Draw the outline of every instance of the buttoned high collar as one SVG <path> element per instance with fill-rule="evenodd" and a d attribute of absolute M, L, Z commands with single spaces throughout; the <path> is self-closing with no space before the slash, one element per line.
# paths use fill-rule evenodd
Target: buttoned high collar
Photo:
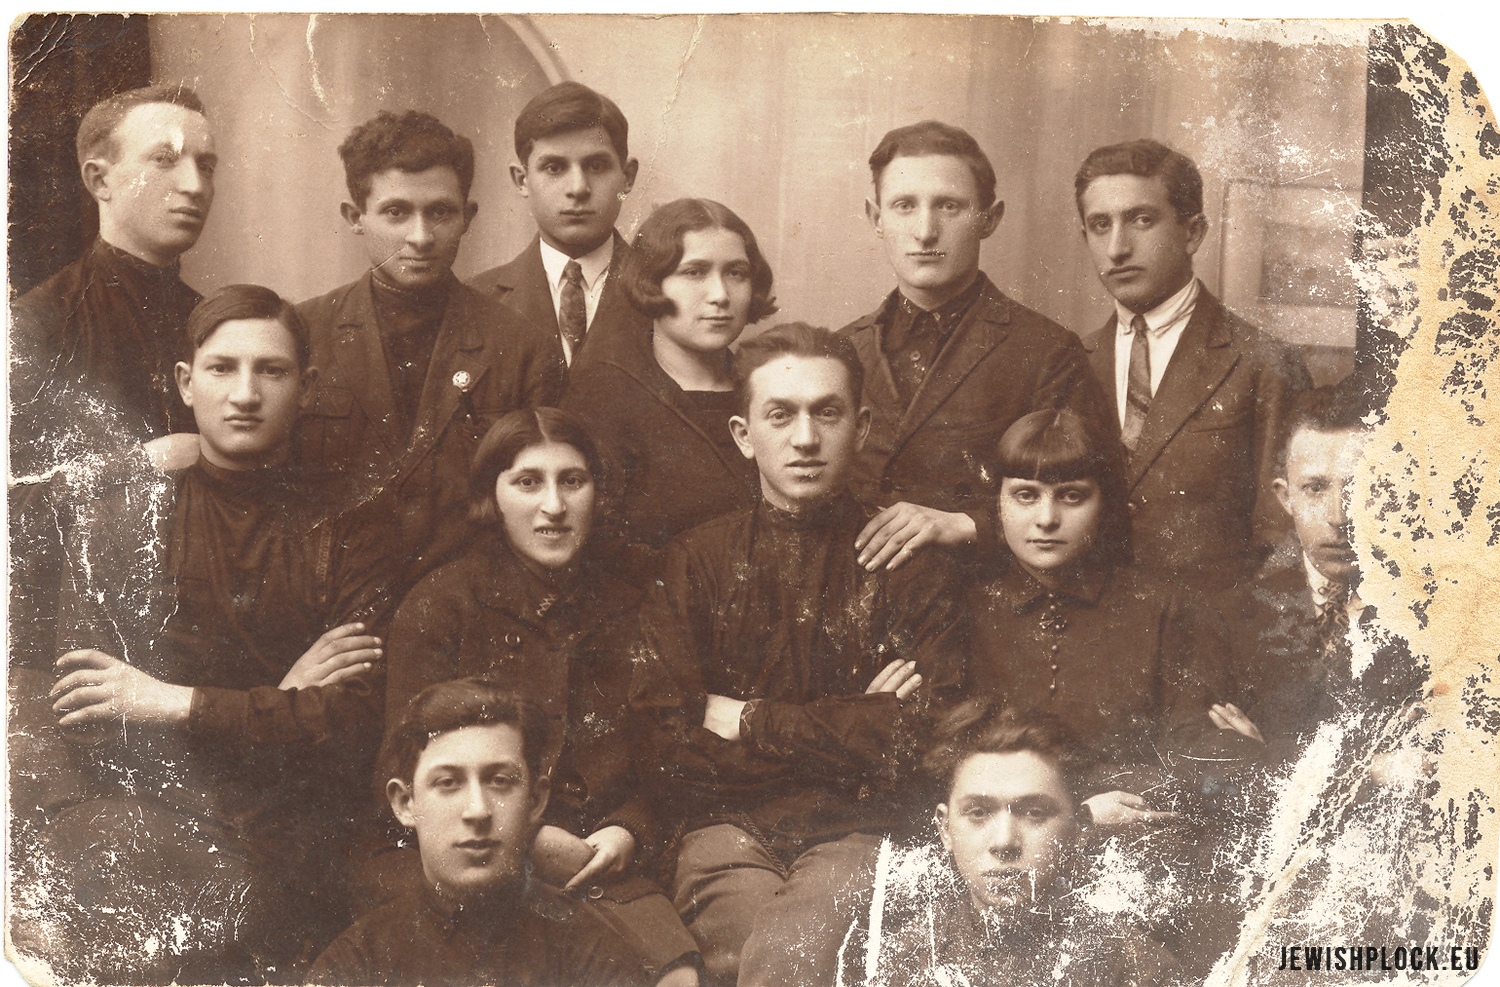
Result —
<path fill-rule="evenodd" d="M 597 280 L 610 266 L 614 250 L 614 238 L 612 234 L 598 247 L 589 253 L 577 258 L 572 258 L 553 247 L 544 240 L 540 240 L 542 262 L 551 286 L 555 288 L 561 283 L 564 269 L 569 261 L 576 259 L 581 268 L 585 291 L 592 290 Z"/>

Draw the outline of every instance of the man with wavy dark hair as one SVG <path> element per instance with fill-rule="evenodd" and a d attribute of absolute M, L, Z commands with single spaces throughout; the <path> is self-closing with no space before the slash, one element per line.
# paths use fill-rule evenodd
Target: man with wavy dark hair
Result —
<path fill-rule="evenodd" d="M 409 109 L 400 115 L 384 112 L 355 128 L 340 146 L 349 198 L 339 207 L 350 231 L 366 245 L 370 269 L 356 281 L 297 306 L 311 333 L 313 360 L 323 375 L 299 431 L 299 457 L 305 465 L 356 477 L 355 498 L 386 531 L 401 554 L 414 560 L 405 576 L 407 586 L 447 558 L 465 540 L 465 483 L 469 461 L 487 427 L 510 409 L 556 403 L 562 384 L 562 366 L 553 341 L 505 306 L 456 281 L 451 269 L 478 204 L 469 198 L 474 168 L 473 145 L 429 114 Z"/>

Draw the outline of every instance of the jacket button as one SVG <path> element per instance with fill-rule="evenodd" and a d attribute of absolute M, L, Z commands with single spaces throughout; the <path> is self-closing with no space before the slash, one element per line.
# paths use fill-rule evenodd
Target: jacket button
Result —
<path fill-rule="evenodd" d="M 604 892 L 601 886 L 595 885 L 589 887 L 587 891 L 587 897 L 592 900 L 599 900 L 604 896 Z"/>
<path fill-rule="evenodd" d="M 513 649 L 519 648 L 521 644 L 521 637 L 513 632 L 509 632 L 504 635 L 504 640 L 507 645 Z"/>

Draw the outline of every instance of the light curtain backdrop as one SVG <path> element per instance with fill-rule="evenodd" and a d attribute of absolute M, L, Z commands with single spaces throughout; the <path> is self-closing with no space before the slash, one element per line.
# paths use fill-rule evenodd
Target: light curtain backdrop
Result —
<path fill-rule="evenodd" d="M 557 79 L 575 78 L 616 99 L 631 122 L 631 150 L 642 170 L 620 221 L 628 237 L 654 204 L 689 195 L 720 199 L 748 220 L 775 269 L 782 318 L 839 326 L 873 307 L 894 282 L 862 211 L 870 186 L 866 158 L 886 129 L 932 116 L 971 130 L 993 160 L 1007 214 L 982 254 L 983 267 L 1005 291 L 1081 333 L 1099 326 L 1111 311 L 1078 232 L 1071 178 L 1085 154 L 1098 145 L 1148 135 L 1192 155 L 1204 172 L 1210 232 L 1197 269 L 1213 291 L 1228 286 L 1241 311 L 1300 343 L 1341 348 L 1353 345 L 1353 314 L 1335 305 L 1309 321 L 1275 306 L 1276 281 L 1337 277 L 1351 237 L 1337 203 L 1359 201 L 1364 147 L 1366 38 L 1358 27 L 1302 27 L 1291 38 L 1274 22 L 1241 22 L 1230 37 L 1213 22 L 1088 22 L 995 17 L 895 15 L 550 16 L 544 15 L 158 15 L 151 23 L 152 71 L 159 81 L 186 80 L 208 106 L 222 157 L 214 212 L 199 246 L 184 258 L 185 277 L 202 291 L 236 281 L 262 282 L 299 301 L 351 280 L 366 267 L 362 249 L 337 216 L 345 192 L 335 148 L 351 127 L 382 109 L 424 108 L 474 140 L 478 159 L 474 196 L 481 208 L 455 268 L 462 277 L 506 261 L 530 241 L 535 228 L 508 178 L 514 117 L 526 100 Z M 1262 258 L 1265 243 L 1312 243 L 1316 262 L 1300 273 L 1284 257 Z M 1348 286 L 1331 285 L 1322 301 L 1303 284 L 1303 306 L 1340 302 Z"/>

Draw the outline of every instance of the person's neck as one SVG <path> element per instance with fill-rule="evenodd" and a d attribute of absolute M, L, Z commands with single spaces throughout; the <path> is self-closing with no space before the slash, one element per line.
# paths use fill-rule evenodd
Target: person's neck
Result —
<path fill-rule="evenodd" d="M 728 350 L 705 352 L 687 349 L 677 344 L 661 332 L 653 332 L 652 339 L 653 354 L 660 368 L 685 391 L 726 391 L 734 389 L 729 369 Z"/>
<path fill-rule="evenodd" d="M 1195 279 L 1195 274 L 1190 268 L 1186 275 L 1173 287 L 1166 291 L 1154 300 L 1138 308 L 1121 301 L 1120 306 L 1134 314 L 1143 316 L 1161 306 L 1186 288 Z"/>
<path fill-rule="evenodd" d="M 204 462 L 223 471 L 237 473 L 247 473 L 258 470 L 269 470 L 286 465 L 290 461 L 291 450 L 289 445 L 278 449 L 264 457 L 248 463 L 226 459 L 210 448 L 207 442 L 200 435 L 199 440 L 200 459 Z"/>
<path fill-rule="evenodd" d="M 762 478 L 761 488 L 762 498 L 770 508 L 797 519 L 817 516 L 831 512 L 839 501 L 843 488 L 840 484 L 836 492 L 827 496 L 802 500 L 793 500 L 783 497 Z"/>
<path fill-rule="evenodd" d="M 555 241 L 545 233 L 541 234 L 541 239 L 551 247 L 561 253 L 575 260 L 587 256 L 600 248 L 613 237 L 614 232 L 612 228 L 608 235 L 602 239 L 589 245 L 575 245 L 563 244 Z"/>
<path fill-rule="evenodd" d="M 177 264 L 180 254 L 175 253 L 167 254 L 150 250 L 137 243 L 122 230 L 113 224 L 104 223 L 101 216 L 100 237 L 106 244 L 143 262 L 164 271 L 170 269 Z"/>
<path fill-rule="evenodd" d="M 898 290 L 911 303 L 926 311 L 932 311 L 962 294 L 977 280 L 980 272 L 976 267 L 968 276 L 940 287 L 928 289 L 898 283 Z"/>

